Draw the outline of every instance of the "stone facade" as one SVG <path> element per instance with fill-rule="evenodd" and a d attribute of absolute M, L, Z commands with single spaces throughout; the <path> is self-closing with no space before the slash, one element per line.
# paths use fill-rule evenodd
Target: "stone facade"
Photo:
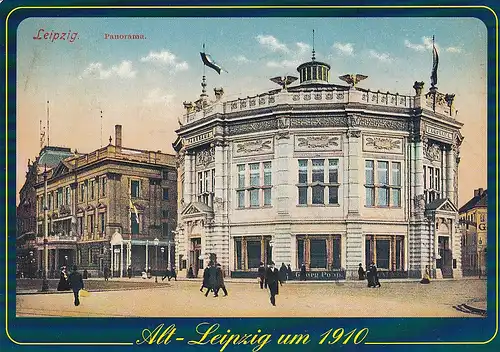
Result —
<path fill-rule="evenodd" d="M 364 267 L 374 260 L 383 277 L 420 277 L 428 264 L 435 276 L 461 276 L 460 237 L 457 233 L 457 182 L 461 125 L 452 104 L 436 100 L 436 94 L 423 95 L 421 85 L 413 97 L 331 84 L 319 78 L 308 80 L 307 72 L 301 72 L 301 84 L 242 99 L 227 101 L 220 97 L 214 102 L 207 102 L 198 109 L 188 109 L 183 117 L 174 146 L 178 155 L 178 174 L 180 185 L 180 206 L 177 232 L 176 263 L 183 269 L 192 265 L 196 272 L 215 259 L 234 277 L 254 274 L 260 261 L 290 264 L 295 272 L 303 262 L 309 272 L 336 272 L 328 277 L 352 279 L 356 277 L 359 263 Z M 325 64 L 321 64 L 320 73 L 326 79 Z M 446 258 L 440 258 L 440 249 L 446 250 Z"/>
<path fill-rule="evenodd" d="M 116 145 L 111 144 L 88 154 L 80 154 L 64 159 L 56 166 L 40 173 L 35 184 L 36 198 L 36 241 L 38 252 L 38 268 L 42 270 L 42 256 L 44 233 L 48 233 L 48 260 L 49 274 L 57 275 L 60 266 L 76 264 L 81 270 L 86 270 L 92 276 L 102 275 L 104 267 L 110 268 L 115 276 L 123 276 L 130 265 L 134 274 L 138 274 L 147 267 L 164 271 L 167 267 L 168 248 L 172 248 L 170 259 L 173 263 L 174 244 L 172 232 L 177 226 L 177 175 L 175 167 L 175 156 L 164 153 L 121 147 L 121 128 L 117 128 Z M 45 177 L 47 198 L 45 199 Z M 155 239 L 159 240 L 155 249 Z"/>

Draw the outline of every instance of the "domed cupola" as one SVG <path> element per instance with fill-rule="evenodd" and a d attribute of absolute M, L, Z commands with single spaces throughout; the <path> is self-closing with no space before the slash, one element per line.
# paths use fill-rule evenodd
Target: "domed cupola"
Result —
<path fill-rule="evenodd" d="M 328 84 L 329 79 L 329 75 L 330 65 L 322 62 L 316 61 L 315 54 L 314 46 L 313 44 L 312 57 L 312 61 L 304 63 L 297 67 L 297 71 L 299 72 L 300 76 L 300 84 Z"/>

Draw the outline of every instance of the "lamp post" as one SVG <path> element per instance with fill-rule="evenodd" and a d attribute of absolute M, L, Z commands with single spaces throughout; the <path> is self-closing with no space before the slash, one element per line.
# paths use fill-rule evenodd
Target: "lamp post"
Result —
<path fill-rule="evenodd" d="M 161 261 L 163 264 L 164 258 L 164 254 L 165 248 L 163 246 L 160 248 L 161 254 Z M 168 266 L 167 269 L 168 271 Z"/>
<path fill-rule="evenodd" d="M 482 249 L 483 249 L 482 239 L 480 238 L 479 237 L 478 244 L 478 251 L 477 249 L 478 256 L 479 278 L 481 278 L 482 272 L 482 257 L 483 253 Z"/>
<path fill-rule="evenodd" d="M 33 254 L 34 254 L 32 250 L 30 250 L 29 253 L 30 258 L 29 261 L 29 269 L 28 267 L 29 272 L 28 274 L 31 279 L 33 278 L 34 269 L 33 260 Z"/>
<path fill-rule="evenodd" d="M 47 220 L 48 214 L 48 207 L 47 184 L 47 174 L 46 163 L 43 175 L 44 183 L 44 203 L 43 207 L 44 213 L 44 227 L 43 254 L 43 258 L 42 287 L 40 291 L 45 292 L 49 290 L 49 286 L 47 278 L 48 270 L 48 218 Z"/>
<path fill-rule="evenodd" d="M 158 263 L 157 260 L 157 253 L 159 242 L 158 238 L 156 238 L 154 239 L 155 253 L 155 283 L 159 282 L 157 280 Z"/>

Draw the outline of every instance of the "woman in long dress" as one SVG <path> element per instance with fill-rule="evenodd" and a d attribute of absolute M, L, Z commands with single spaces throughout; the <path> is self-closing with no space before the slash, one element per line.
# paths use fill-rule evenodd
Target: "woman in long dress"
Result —
<path fill-rule="evenodd" d="M 429 284 L 430 282 L 430 271 L 429 266 L 426 266 L 424 276 L 420 282 L 422 284 Z"/>

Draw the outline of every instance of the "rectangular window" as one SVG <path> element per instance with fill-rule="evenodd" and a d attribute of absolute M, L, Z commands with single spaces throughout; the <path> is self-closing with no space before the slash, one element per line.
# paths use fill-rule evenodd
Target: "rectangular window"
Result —
<path fill-rule="evenodd" d="M 163 200 L 167 200 L 169 199 L 169 195 L 168 188 L 163 188 Z"/>
<path fill-rule="evenodd" d="M 264 196 L 264 205 L 266 206 L 270 206 L 271 204 L 271 189 L 269 188 L 267 188 L 263 190 Z"/>
<path fill-rule="evenodd" d="M 92 201 L 95 197 L 95 182 L 96 181 L 92 180 L 91 179 L 89 188 L 90 194 L 90 198 Z"/>
<path fill-rule="evenodd" d="M 375 206 L 375 188 L 373 187 L 366 187 L 365 192 L 366 190 L 366 206 Z"/>
<path fill-rule="evenodd" d="M 203 174 L 202 172 L 198 172 L 198 194 L 200 197 L 203 192 Z"/>
<path fill-rule="evenodd" d="M 241 240 L 235 240 L 236 260 L 236 270 L 242 270 L 242 244 Z"/>
<path fill-rule="evenodd" d="M 377 168 L 378 184 L 383 185 L 389 185 L 389 177 L 388 162 L 384 161 L 380 161 L 378 162 L 377 163 Z"/>
<path fill-rule="evenodd" d="M 332 269 L 341 269 L 341 239 L 339 238 L 334 238 L 333 241 L 333 258 Z"/>
<path fill-rule="evenodd" d="M 379 187 L 377 193 L 378 205 L 381 206 L 385 207 L 389 205 L 388 200 L 389 202 L 388 196 L 389 198 L 389 189 L 384 187 Z"/>
<path fill-rule="evenodd" d="M 240 189 L 245 187 L 245 165 L 238 165 L 238 188 L 240 188 Z"/>
<path fill-rule="evenodd" d="M 164 238 L 169 238 L 169 223 L 167 222 L 163 222 L 162 225 L 162 234 Z"/>
<path fill-rule="evenodd" d="M 162 179 L 164 180 L 168 180 L 168 170 L 162 170 Z"/>
<path fill-rule="evenodd" d="M 366 181 L 365 181 L 367 185 L 374 185 L 374 161 L 370 160 L 366 160 L 365 163 L 365 177 Z"/>
<path fill-rule="evenodd" d="M 440 190 L 440 171 L 437 167 L 435 170 L 435 190 L 439 192 Z"/>
<path fill-rule="evenodd" d="M 303 205 L 304 203 L 306 206 L 307 202 L 307 193 L 308 187 L 306 186 L 301 186 L 303 187 L 298 187 L 298 190 L 299 204 Z"/>
<path fill-rule="evenodd" d="M 429 188 L 432 189 L 434 188 L 434 170 L 433 168 L 429 168 Z"/>
<path fill-rule="evenodd" d="M 259 163 L 251 163 L 253 164 L 249 164 L 250 170 L 250 186 L 259 186 L 260 184 L 260 167 Z"/>
<path fill-rule="evenodd" d="M 324 182 L 324 160 L 320 159 L 313 159 L 312 162 L 312 182 Z"/>
<path fill-rule="evenodd" d="M 397 162 L 392 162 L 392 186 L 401 186 L 401 163 Z"/>
<path fill-rule="evenodd" d="M 336 186 L 330 186 L 328 187 L 329 195 L 329 204 L 339 204 L 338 199 L 338 187 Z"/>
<path fill-rule="evenodd" d="M 105 217 L 105 213 L 101 213 L 99 214 L 100 218 L 100 233 L 103 234 L 105 233 L 106 226 Z"/>
<path fill-rule="evenodd" d="M 397 188 L 393 188 L 392 190 L 391 188 L 392 201 L 391 199 L 392 204 L 391 205 L 395 207 L 400 207 L 401 205 L 401 190 Z"/>
<path fill-rule="evenodd" d="M 326 240 L 322 239 L 310 239 L 310 268 L 322 268 L 327 269 L 327 259 Z"/>
<path fill-rule="evenodd" d="M 247 244 L 248 269 L 257 268 L 260 266 L 261 258 L 261 245 L 260 241 L 248 241 Z"/>
<path fill-rule="evenodd" d="M 249 191 L 250 197 L 250 206 L 253 207 L 259 207 L 259 190 L 257 189 L 253 189 Z"/>
<path fill-rule="evenodd" d="M 79 198 L 80 202 L 83 202 L 85 198 L 85 184 L 83 183 L 80 184 L 80 189 Z"/>
<path fill-rule="evenodd" d="M 304 240 L 300 239 L 298 240 L 297 241 L 297 259 L 298 261 L 297 266 L 299 267 L 305 262 L 304 259 Z"/>
<path fill-rule="evenodd" d="M 390 240 L 380 239 L 376 239 L 376 264 L 377 268 L 382 269 L 388 269 L 390 268 L 389 253 L 390 255 L 389 249 L 390 251 Z"/>
<path fill-rule="evenodd" d="M 334 183 L 334 184 L 338 183 L 338 159 L 329 159 L 329 178 L 328 182 L 331 184 Z"/>
<path fill-rule="evenodd" d="M 238 203 L 238 208 L 244 208 L 245 206 L 245 191 L 241 190 L 242 191 L 237 191 Z"/>
<path fill-rule="evenodd" d="M 204 192 L 209 192 L 209 187 L 211 184 L 210 171 L 204 171 Z"/>
<path fill-rule="evenodd" d="M 71 196 L 70 187 L 66 187 L 65 191 L 66 205 L 71 205 Z"/>
<path fill-rule="evenodd" d="M 140 181 L 138 180 L 131 180 L 131 197 L 134 198 L 139 198 L 140 194 Z"/>
<path fill-rule="evenodd" d="M 107 179 L 106 177 L 102 177 L 101 182 L 101 189 L 100 187 L 101 196 L 105 197 L 106 195 Z"/>
<path fill-rule="evenodd" d="M 87 221 L 88 219 L 87 226 L 87 231 L 89 234 L 93 234 L 94 232 L 94 226 L 95 228 L 94 221 L 94 215 L 92 214 L 90 215 L 88 215 Z"/>
<path fill-rule="evenodd" d="M 307 168 L 308 164 L 308 160 L 298 160 L 299 166 L 299 184 L 307 184 L 308 182 L 308 170 Z"/>
<path fill-rule="evenodd" d="M 326 187 L 319 185 L 315 185 L 317 186 L 312 186 L 312 204 L 324 204 L 324 188 Z"/>
<path fill-rule="evenodd" d="M 271 166 L 271 162 L 265 162 L 263 163 L 264 175 L 264 185 L 269 186 L 272 184 L 272 175 Z"/>
<path fill-rule="evenodd" d="M 77 223 L 78 233 L 79 235 L 83 235 L 84 233 L 84 220 L 81 216 L 77 218 Z"/>

